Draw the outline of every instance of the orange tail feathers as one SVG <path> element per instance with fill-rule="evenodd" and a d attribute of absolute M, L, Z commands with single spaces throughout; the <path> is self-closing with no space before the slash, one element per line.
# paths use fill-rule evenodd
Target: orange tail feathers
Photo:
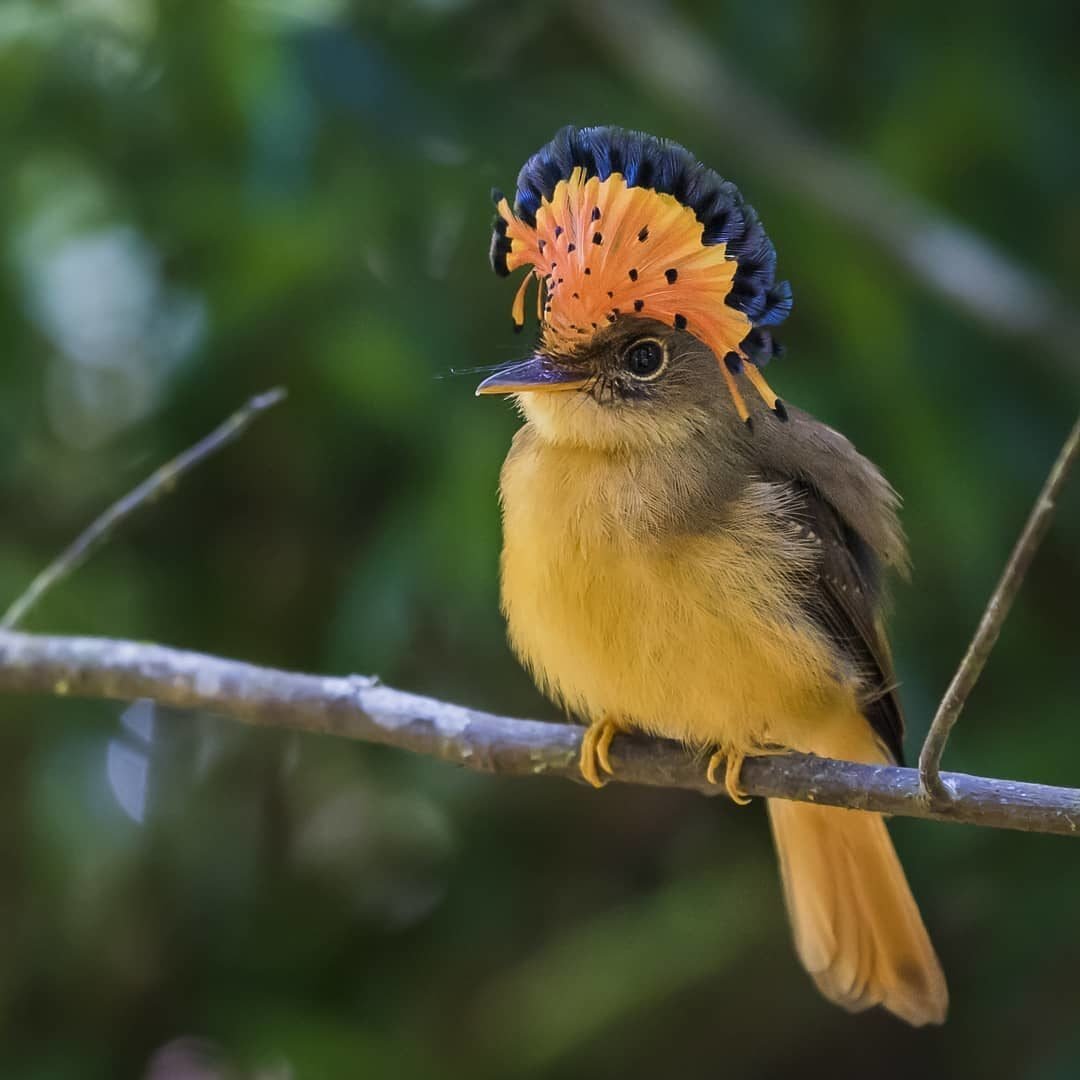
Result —
<path fill-rule="evenodd" d="M 779 800 L 767 801 L 797 953 L 824 996 L 854 1013 L 879 1004 L 911 1024 L 943 1023 L 948 1008 L 948 991 L 943 973 L 881 815 Z"/>

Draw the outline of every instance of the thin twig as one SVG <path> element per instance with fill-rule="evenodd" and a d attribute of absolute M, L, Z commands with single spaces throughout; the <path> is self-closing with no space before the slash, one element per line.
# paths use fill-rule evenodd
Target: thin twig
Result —
<path fill-rule="evenodd" d="M 998 639 L 1002 626 L 1052 520 L 1057 500 L 1072 467 L 1080 453 L 1080 418 L 1078 418 L 1052 467 L 995 589 L 987 605 L 975 634 L 940 704 L 920 753 L 919 768 L 924 797 L 948 800 L 952 795 L 940 777 L 939 766 L 949 736 Z"/>
<path fill-rule="evenodd" d="M 567 16 L 578 22 L 599 50 L 609 55 L 627 78 L 645 88 L 654 99 L 668 100 L 699 129 L 713 135 L 728 160 L 767 177 L 770 183 L 849 225 L 911 273 L 914 279 L 993 331 L 1039 344 L 1031 353 L 1032 360 L 1054 360 L 1057 373 L 1077 381 L 1076 345 L 1080 337 L 1080 316 L 1052 284 L 968 228 L 900 188 L 867 161 L 826 144 L 805 131 L 732 66 L 701 29 L 690 24 L 671 5 L 645 0 L 574 0 L 565 5 Z"/>
<path fill-rule="evenodd" d="M 150 644 L 95 638 L 57 637 L 0 631 L 0 693 L 29 693 L 127 701 L 148 698 L 183 710 L 202 709 L 264 728 L 319 733 L 395 747 L 482 772 L 513 776 L 548 776 L 580 781 L 577 763 L 583 729 L 574 725 L 507 718 L 395 690 L 372 679 L 297 674 Z M 956 796 L 947 803 L 931 804 L 921 798 L 918 771 L 791 754 L 747 759 L 740 778 L 749 794 L 929 819 L 1070 836 L 1080 836 L 1080 790 L 950 774 L 945 777 Z M 613 742 L 611 757 L 617 780 L 721 795 L 725 788 L 705 781 L 705 763 L 674 742 L 622 735 Z"/>
<path fill-rule="evenodd" d="M 44 594 L 74 570 L 104 541 L 109 538 L 116 526 L 164 493 L 172 490 L 185 475 L 211 456 L 237 439 L 260 414 L 284 400 L 287 392 L 282 388 L 275 388 L 250 399 L 246 404 L 200 441 L 158 469 L 149 477 L 107 509 L 31 582 L 29 586 L 10 606 L 0 621 L 0 629 L 9 630 L 17 626 Z"/>

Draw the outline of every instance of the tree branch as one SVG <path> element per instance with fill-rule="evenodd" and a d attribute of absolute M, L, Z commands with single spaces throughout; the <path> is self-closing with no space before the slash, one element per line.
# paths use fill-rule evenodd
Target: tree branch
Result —
<path fill-rule="evenodd" d="M 577 762 L 583 729 L 574 725 L 507 718 L 395 690 L 373 679 L 298 674 L 156 645 L 109 639 L 49 636 L 0 631 L 0 691 L 130 701 L 145 697 L 182 709 L 202 709 L 261 727 L 325 734 L 403 749 L 482 772 L 513 776 L 550 776 L 579 781 Z M 947 804 L 931 804 L 921 797 L 917 770 L 857 764 L 795 754 L 746 759 L 741 782 L 749 794 L 936 820 L 1071 836 L 1080 835 L 1080 790 L 950 774 L 943 777 L 955 794 Z M 704 762 L 668 740 L 620 736 L 613 742 L 611 758 L 619 781 L 721 794 L 724 788 L 706 783 Z"/>
<path fill-rule="evenodd" d="M 0 629 L 9 630 L 17 626 L 33 606 L 54 586 L 70 574 L 125 521 L 139 509 L 151 503 L 164 493 L 171 492 L 184 476 L 208 458 L 240 437 L 260 414 L 285 399 L 286 391 L 282 388 L 276 388 L 254 397 L 204 438 L 159 468 L 139 485 L 108 508 L 35 578 L 24 592 L 13 602 L 0 621 Z"/>
<path fill-rule="evenodd" d="M 1080 418 L 1078 418 L 1051 469 L 982 617 L 974 637 L 940 704 L 920 753 L 919 768 L 924 797 L 949 800 L 951 793 L 940 777 L 939 766 L 949 736 L 996 643 L 1007 615 L 1029 569 L 1035 554 L 1051 523 L 1058 498 L 1072 467 L 1080 453 Z"/>

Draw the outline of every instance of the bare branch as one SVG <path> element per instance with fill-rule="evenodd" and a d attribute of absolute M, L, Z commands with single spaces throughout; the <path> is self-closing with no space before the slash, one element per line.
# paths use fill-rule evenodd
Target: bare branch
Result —
<path fill-rule="evenodd" d="M 990 329 L 1039 344 L 1032 356 L 1055 359 L 1058 372 L 1077 380 L 1076 344 L 1080 337 L 1080 316 L 1051 284 L 972 231 L 899 188 L 866 161 L 825 145 L 803 130 L 728 65 L 724 56 L 711 46 L 706 35 L 689 25 L 670 5 L 644 0 L 594 0 L 566 5 L 568 13 L 590 33 L 597 48 L 611 55 L 627 77 L 690 114 L 698 127 L 712 132 L 739 164 L 768 176 L 770 182 L 846 223 L 871 240 L 923 284 Z M 643 62 L 642 42 L 648 42 L 647 62 Z"/>
<path fill-rule="evenodd" d="M 160 646 L 106 639 L 46 636 L 0 631 L 0 691 L 132 701 L 143 697 L 183 709 L 203 709 L 257 726 L 331 735 L 400 748 L 479 771 L 515 776 L 550 776 L 579 781 L 577 762 L 583 729 L 573 725 L 507 718 L 391 689 L 373 680 L 292 673 Z M 747 759 L 741 783 L 751 795 L 784 798 L 927 819 L 1072 836 L 1080 835 L 1080 791 L 951 774 L 944 777 L 956 795 L 946 804 L 931 804 L 921 797 L 917 770 L 857 764 L 793 754 Z M 612 747 L 612 759 L 619 781 L 719 794 L 725 789 L 706 783 L 704 763 L 675 743 L 641 737 L 618 737 Z"/>
<path fill-rule="evenodd" d="M 24 592 L 10 606 L 0 621 L 0 629 L 9 630 L 15 628 L 45 593 L 73 571 L 102 543 L 111 536 L 116 527 L 142 507 L 151 503 L 164 493 L 171 492 L 184 476 L 208 458 L 237 439 L 261 413 L 285 399 L 286 391 L 282 388 L 275 388 L 252 398 L 206 437 L 158 469 L 138 486 L 107 509 L 66 549 L 35 578 Z"/>
<path fill-rule="evenodd" d="M 924 797 L 949 800 L 953 794 L 942 781 L 939 766 L 949 736 L 996 643 L 1008 613 L 1052 520 L 1058 498 L 1070 471 L 1080 453 L 1080 418 L 1078 418 L 1052 467 L 995 589 L 987 605 L 975 634 L 940 704 L 920 753 L 919 768 Z"/>

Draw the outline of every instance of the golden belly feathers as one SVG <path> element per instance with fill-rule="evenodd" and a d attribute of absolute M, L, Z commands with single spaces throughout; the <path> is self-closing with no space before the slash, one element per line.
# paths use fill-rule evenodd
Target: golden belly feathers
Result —
<path fill-rule="evenodd" d="M 725 515 L 726 526 L 704 534 L 672 535 L 657 529 L 666 509 L 646 485 L 628 482 L 627 464 L 609 456 L 543 443 L 523 428 L 503 468 L 502 482 L 503 519 L 502 600 L 513 648 L 547 694 L 585 722 L 605 721 L 703 747 L 719 746 L 739 753 L 770 745 L 882 760 L 868 726 L 858 715 L 855 680 L 839 668 L 827 643 L 792 604 L 792 578 L 814 558 L 813 546 L 777 524 L 772 504 L 785 497 L 781 486 L 751 483 Z"/>

